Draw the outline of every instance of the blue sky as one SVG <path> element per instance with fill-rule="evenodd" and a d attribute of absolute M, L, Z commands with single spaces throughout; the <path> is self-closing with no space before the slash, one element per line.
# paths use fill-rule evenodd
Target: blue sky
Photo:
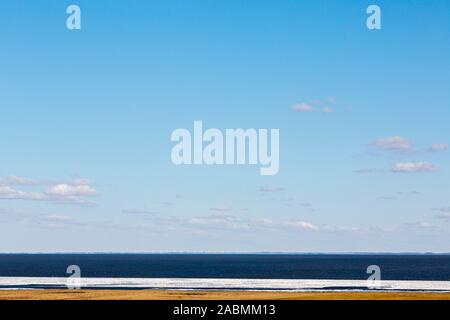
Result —
<path fill-rule="evenodd" d="M 450 142 L 450 3 L 446 1 L 188 1 L 17 1 L 0 3 L 0 106 L 1 110 L 0 205 L 0 252 L 124 251 L 282 251 L 295 252 L 405 251 L 450 251 L 450 152 L 447 147 Z M 261 176 L 255 166 L 174 166 L 170 159 L 172 131 L 180 127 L 192 130 L 193 120 L 202 120 L 206 128 L 280 128 L 280 172 L 274 176 Z M 82 30 L 66 29 L 66 7 L 72 3 L 81 6 Z M 378 4 L 382 12 L 382 30 L 366 29 L 367 5 Z"/>

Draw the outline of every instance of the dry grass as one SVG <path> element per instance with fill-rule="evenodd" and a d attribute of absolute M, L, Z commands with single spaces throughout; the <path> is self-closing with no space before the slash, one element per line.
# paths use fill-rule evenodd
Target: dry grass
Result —
<path fill-rule="evenodd" d="M 235 300 L 340 300 L 450 300 L 450 293 L 422 293 L 400 292 L 285 292 L 263 291 L 188 291 L 166 290 L 75 290 L 61 289 L 59 290 L 0 290 L 0 300 L 4 300 L 8 299 L 13 300 Z"/>

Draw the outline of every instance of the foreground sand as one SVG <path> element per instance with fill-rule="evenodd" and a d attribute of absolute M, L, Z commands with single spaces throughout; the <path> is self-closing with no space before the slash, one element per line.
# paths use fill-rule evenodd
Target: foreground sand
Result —
<path fill-rule="evenodd" d="M 67 290 L 0 290 L 0 300 L 10 299 L 15 300 L 107 300 L 219 300 L 230 300 L 234 299 L 251 300 L 263 300 L 267 299 L 274 300 L 450 300 L 450 293 L 417 293 L 395 292 L 288 292 L 254 291 L 250 292 L 246 291 L 191 291 L 158 290 Z"/>

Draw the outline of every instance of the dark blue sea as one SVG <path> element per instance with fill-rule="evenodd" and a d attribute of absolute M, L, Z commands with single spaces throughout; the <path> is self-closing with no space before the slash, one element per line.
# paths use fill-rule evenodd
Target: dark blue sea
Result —
<path fill-rule="evenodd" d="M 304 254 L 0 254 L 0 277 L 67 277 L 66 270 L 69 265 L 78 265 L 82 271 L 82 277 L 121 278 L 218 278 L 241 279 L 334 279 L 365 280 L 368 276 L 366 270 L 369 265 L 378 265 L 381 270 L 383 280 L 430 280 L 450 281 L 450 255 L 423 254 L 419 255 L 368 255 L 364 254 L 352 255 Z"/>

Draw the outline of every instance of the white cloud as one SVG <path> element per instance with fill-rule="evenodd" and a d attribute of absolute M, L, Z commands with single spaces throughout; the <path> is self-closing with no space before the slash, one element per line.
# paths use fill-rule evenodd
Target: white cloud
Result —
<path fill-rule="evenodd" d="M 335 102 L 334 98 L 329 98 L 325 100 L 317 100 L 310 103 L 304 102 L 300 102 L 295 104 L 291 106 L 291 109 L 296 112 L 314 112 L 319 111 L 325 113 L 333 113 L 334 109 L 328 106 L 324 106 L 324 105 L 329 104 L 334 104 Z"/>
<path fill-rule="evenodd" d="M 382 138 L 374 141 L 372 144 L 376 147 L 383 150 L 398 151 L 407 151 L 411 150 L 413 146 L 413 142 L 411 140 L 398 136 L 394 136 L 392 137 Z"/>
<path fill-rule="evenodd" d="M 391 169 L 392 172 L 405 173 L 426 172 L 434 172 L 439 170 L 439 167 L 429 162 L 401 162 L 394 164 L 394 165 Z"/>
<path fill-rule="evenodd" d="M 19 200 L 46 200 L 47 197 L 43 194 L 35 192 L 29 192 L 15 189 L 9 186 L 0 186 L 0 199 Z"/>
<path fill-rule="evenodd" d="M 447 144 L 432 144 L 429 149 L 430 152 L 436 152 L 445 151 L 449 149 L 449 145 Z"/>
<path fill-rule="evenodd" d="M 405 192 L 401 191 L 397 192 L 397 195 L 415 196 L 419 195 L 423 194 L 422 193 L 418 191 L 413 190 L 411 191 L 407 191 Z"/>
<path fill-rule="evenodd" d="M 419 231 L 429 230 L 433 231 L 434 230 L 435 231 L 439 229 L 439 226 L 437 226 L 428 222 L 421 221 L 417 221 L 417 222 L 404 223 L 404 224 L 400 226 L 400 228 L 411 229 Z"/>
<path fill-rule="evenodd" d="M 196 216 L 188 219 L 180 223 L 186 227 L 191 227 L 212 229 L 229 230 L 241 230 L 250 228 L 250 221 L 236 217 L 232 215 L 222 214 L 211 214 L 213 215 L 201 216 Z"/>
<path fill-rule="evenodd" d="M 59 184 L 52 186 L 46 193 L 50 195 L 61 197 L 65 197 L 88 196 L 93 196 L 97 194 L 96 190 L 92 187 L 88 185 L 84 184 L 77 184 L 73 185 L 65 184 Z"/>
<path fill-rule="evenodd" d="M 440 212 L 442 214 L 437 215 L 436 217 L 441 219 L 450 220 L 450 207 L 442 207 L 438 208 L 433 208 L 432 210 Z"/>
<path fill-rule="evenodd" d="M 41 181 L 27 178 L 15 176 L 16 175 L 12 175 L 5 178 L 0 179 L 0 185 L 16 185 L 29 186 L 40 185 L 44 183 Z"/>
<path fill-rule="evenodd" d="M 307 103 L 297 103 L 292 106 L 292 110 L 294 110 L 296 112 L 310 112 L 315 111 L 315 108 L 311 105 Z"/>
<path fill-rule="evenodd" d="M 91 196 L 95 196 L 97 192 L 88 179 L 76 179 L 70 182 L 59 183 L 48 180 L 36 180 L 14 176 L 10 176 L 6 178 L 0 179 L 0 199 L 15 200 L 49 201 L 51 202 L 70 203 L 84 205 L 91 205 L 91 203 L 83 199 L 84 197 Z M 48 185 L 48 189 L 35 191 L 34 189 L 43 185 Z M 16 187 L 12 186 L 21 186 L 20 190 Z"/>
<path fill-rule="evenodd" d="M 429 146 L 425 148 L 421 148 L 421 150 L 414 150 L 414 143 L 412 140 L 399 136 L 393 136 L 391 137 L 381 138 L 372 142 L 373 146 L 381 150 L 390 151 L 407 152 L 405 151 L 426 152 L 440 152 L 445 151 L 449 149 L 449 145 L 445 143 L 436 143 Z"/>
<path fill-rule="evenodd" d="M 449 220 L 450 222 L 450 213 L 444 213 L 442 214 L 437 216 L 437 218 L 443 219 L 445 220 Z"/>
<path fill-rule="evenodd" d="M 434 208 L 431 210 L 440 212 L 440 214 L 435 217 L 437 218 L 447 220 L 449 220 L 450 222 L 450 207 L 442 207 L 440 208 Z"/>
<path fill-rule="evenodd" d="M 305 230 L 316 231 L 320 230 L 320 227 L 306 221 L 296 219 L 292 220 L 275 220 L 266 218 L 256 219 L 240 218 L 232 215 L 220 214 L 213 214 L 215 215 L 193 217 L 187 221 L 187 225 L 193 225 L 205 227 L 210 227 L 214 226 L 221 229 L 268 229 L 276 231 L 291 230 Z"/>
<path fill-rule="evenodd" d="M 297 229 L 304 229 L 315 230 L 319 230 L 319 227 L 311 223 L 304 221 L 298 220 L 294 220 L 292 221 L 288 221 L 284 223 L 284 225 Z"/>

